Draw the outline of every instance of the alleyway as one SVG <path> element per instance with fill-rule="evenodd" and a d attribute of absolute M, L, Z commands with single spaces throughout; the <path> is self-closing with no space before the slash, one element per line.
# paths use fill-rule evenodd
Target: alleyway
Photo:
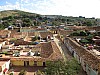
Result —
<path fill-rule="evenodd" d="M 73 57 L 67 48 L 63 43 L 59 37 L 56 36 L 58 35 L 54 35 L 54 40 L 59 48 L 62 54 L 65 61 L 67 60 L 71 60 Z M 87 75 L 83 70 L 81 66 L 81 69 L 78 75 Z"/>
<path fill-rule="evenodd" d="M 67 60 L 71 60 L 69 59 L 73 58 L 70 53 L 65 46 L 59 39 L 58 37 L 57 39 L 57 35 L 54 35 L 54 40 L 58 47 L 59 47 L 60 51 L 62 54 L 65 61 Z"/>

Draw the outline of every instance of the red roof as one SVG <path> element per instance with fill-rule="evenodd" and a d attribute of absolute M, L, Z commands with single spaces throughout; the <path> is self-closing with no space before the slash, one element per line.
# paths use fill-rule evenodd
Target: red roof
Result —
<path fill-rule="evenodd" d="M 7 68 L 6 68 L 2 71 L 5 72 L 7 71 Z"/>

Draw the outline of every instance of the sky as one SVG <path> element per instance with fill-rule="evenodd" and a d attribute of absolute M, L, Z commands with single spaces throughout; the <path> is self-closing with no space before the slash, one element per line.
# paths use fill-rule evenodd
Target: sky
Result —
<path fill-rule="evenodd" d="M 16 10 L 14 9 L 19 10 L 21 10 L 29 12 L 36 13 L 44 15 L 59 15 L 68 16 L 72 16 L 76 17 L 81 16 L 89 18 L 95 17 L 96 18 L 100 18 L 100 0 L 0 0 L 0 11 L 7 10 Z"/>

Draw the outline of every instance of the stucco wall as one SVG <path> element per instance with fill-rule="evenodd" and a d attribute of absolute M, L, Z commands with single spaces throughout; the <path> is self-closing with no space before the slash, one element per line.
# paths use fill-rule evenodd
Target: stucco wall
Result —
<path fill-rule="evenodd" d="M 13 64 L 11 65 L 18 66 L 24 66 L 24 61 L 20 61 L 16 60 L 18 61 L 14 61 L 10 62 Z"/>

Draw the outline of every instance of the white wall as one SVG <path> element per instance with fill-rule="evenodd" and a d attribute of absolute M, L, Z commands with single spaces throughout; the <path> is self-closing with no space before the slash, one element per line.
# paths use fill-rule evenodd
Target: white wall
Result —
<path fill-rule="evenodd" d="M 7 63 L 6 61 L 6 68 L 9 69 L 10 61 L 10 59 Z"/>

